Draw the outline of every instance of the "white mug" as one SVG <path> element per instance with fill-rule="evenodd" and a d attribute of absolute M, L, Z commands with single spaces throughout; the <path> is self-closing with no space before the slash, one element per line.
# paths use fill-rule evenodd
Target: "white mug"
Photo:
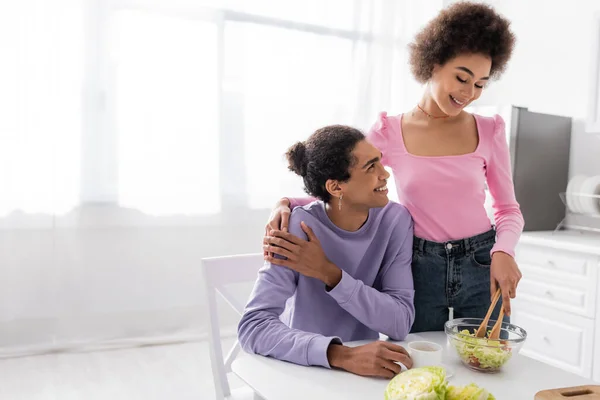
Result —
<path fill-rule="evenodd" d="M 429 366 L 442 366 L 443 350 L 442 346 L 436 343 L 427 341 L 415 341 L 408 343 L 407 350 L 411 357 L 413 362 L 413 368 Z"/>

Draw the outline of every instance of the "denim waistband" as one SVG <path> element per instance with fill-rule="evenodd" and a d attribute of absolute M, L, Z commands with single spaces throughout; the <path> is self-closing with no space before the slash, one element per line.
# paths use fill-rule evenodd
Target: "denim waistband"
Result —
<path fill-rule="evenodd" d="M 457 255 L 470 253 L 480 247 L 495 243 L 496 233 L 495 228 L 493 227 L 489 231 L 476 235 L 472 237 L 444 242 L 436 242 L 423 239 L 415 236 L 413 242 L 413 251 L 417 251 L 421 254 L 432 254 L 445 255 L 450 254 Z"/>

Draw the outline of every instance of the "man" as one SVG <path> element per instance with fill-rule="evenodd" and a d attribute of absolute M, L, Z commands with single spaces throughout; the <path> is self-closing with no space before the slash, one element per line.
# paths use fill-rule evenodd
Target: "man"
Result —
<path fill-rule="evenodd" d="M 266 239 L 264 250 L 277 256 L 266 255 L 266 263 L 262 268 L 238 328 L 240 344 L 247 351 L 299 364 L 339 368 L 360 375 L 390 378 L 401 371 L 400 363 L 410 369 L 412 362 L 404 347 L 378 340 L 380 332 L 395 340 L 403 340 L 410 330 L 414 319 L 414 294 L 411 268 L 413 232 L 411 216 L 404 207 L 388 201 L 386 181 L 390 176 L 381 164 L 381 153 L 367 141 L 361 132 L 346 126 L 330 126 L 318 130 L 306 141 L 292 146 L 287 153 L 290 169 L 303 177 L 307 192 L 321 200 L 293 210 L 289 222 L 289 232 L 275 231 Z M 352 348 L 344 346 L 343 341 L 372 340 L 370 344 Z"/>

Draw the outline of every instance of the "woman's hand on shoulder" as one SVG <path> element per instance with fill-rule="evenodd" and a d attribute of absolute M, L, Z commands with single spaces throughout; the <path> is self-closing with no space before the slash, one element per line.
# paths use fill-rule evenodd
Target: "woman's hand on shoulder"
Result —
<path fill-rule="evenodd" d="M 288 233 L 289 224 L 289 220 L 291 212 L 289 199 L 285 198 L 281 198 L 276 204 L 272 210 L 267 223 L 265 227 L 265 234 L 264 239 L 270 236 L 270 232 L 280 230 Z M 267 251 L 263 251 L 265 256 L 269 255 Z"/>

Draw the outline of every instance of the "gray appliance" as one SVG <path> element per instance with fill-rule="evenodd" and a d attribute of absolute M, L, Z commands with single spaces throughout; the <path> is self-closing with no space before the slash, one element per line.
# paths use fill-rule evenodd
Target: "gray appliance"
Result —
<path fill-rule="evenodd" d="M 500 114 L 506 122 L 506 128 L 509 144 L 516 198 L 520 205 L 525 221 L 525 231 L 541 231 L 554 230 L 561 221 L 565 218 L 566 208 L 559 195 L 566 190 L 568 181 L 572 118 L 529 111 L 527 108 L 512 105 L 504 107 L 478 107 L 473 111 L 483 115 Z"/>
<path fill-rule="evenodd" d="M 569 117 L 531 112 L 526 108 L 511 106 L 510 111 L 510 126 L 507 122 L 507 131 L 511 156 L 515 193 L 525 220 L 525 231 L 533 231 L 554 230 L 565 217 L 566 209 L 558 193 L 565 192 L 568 182 L 572 119 Z"/>

